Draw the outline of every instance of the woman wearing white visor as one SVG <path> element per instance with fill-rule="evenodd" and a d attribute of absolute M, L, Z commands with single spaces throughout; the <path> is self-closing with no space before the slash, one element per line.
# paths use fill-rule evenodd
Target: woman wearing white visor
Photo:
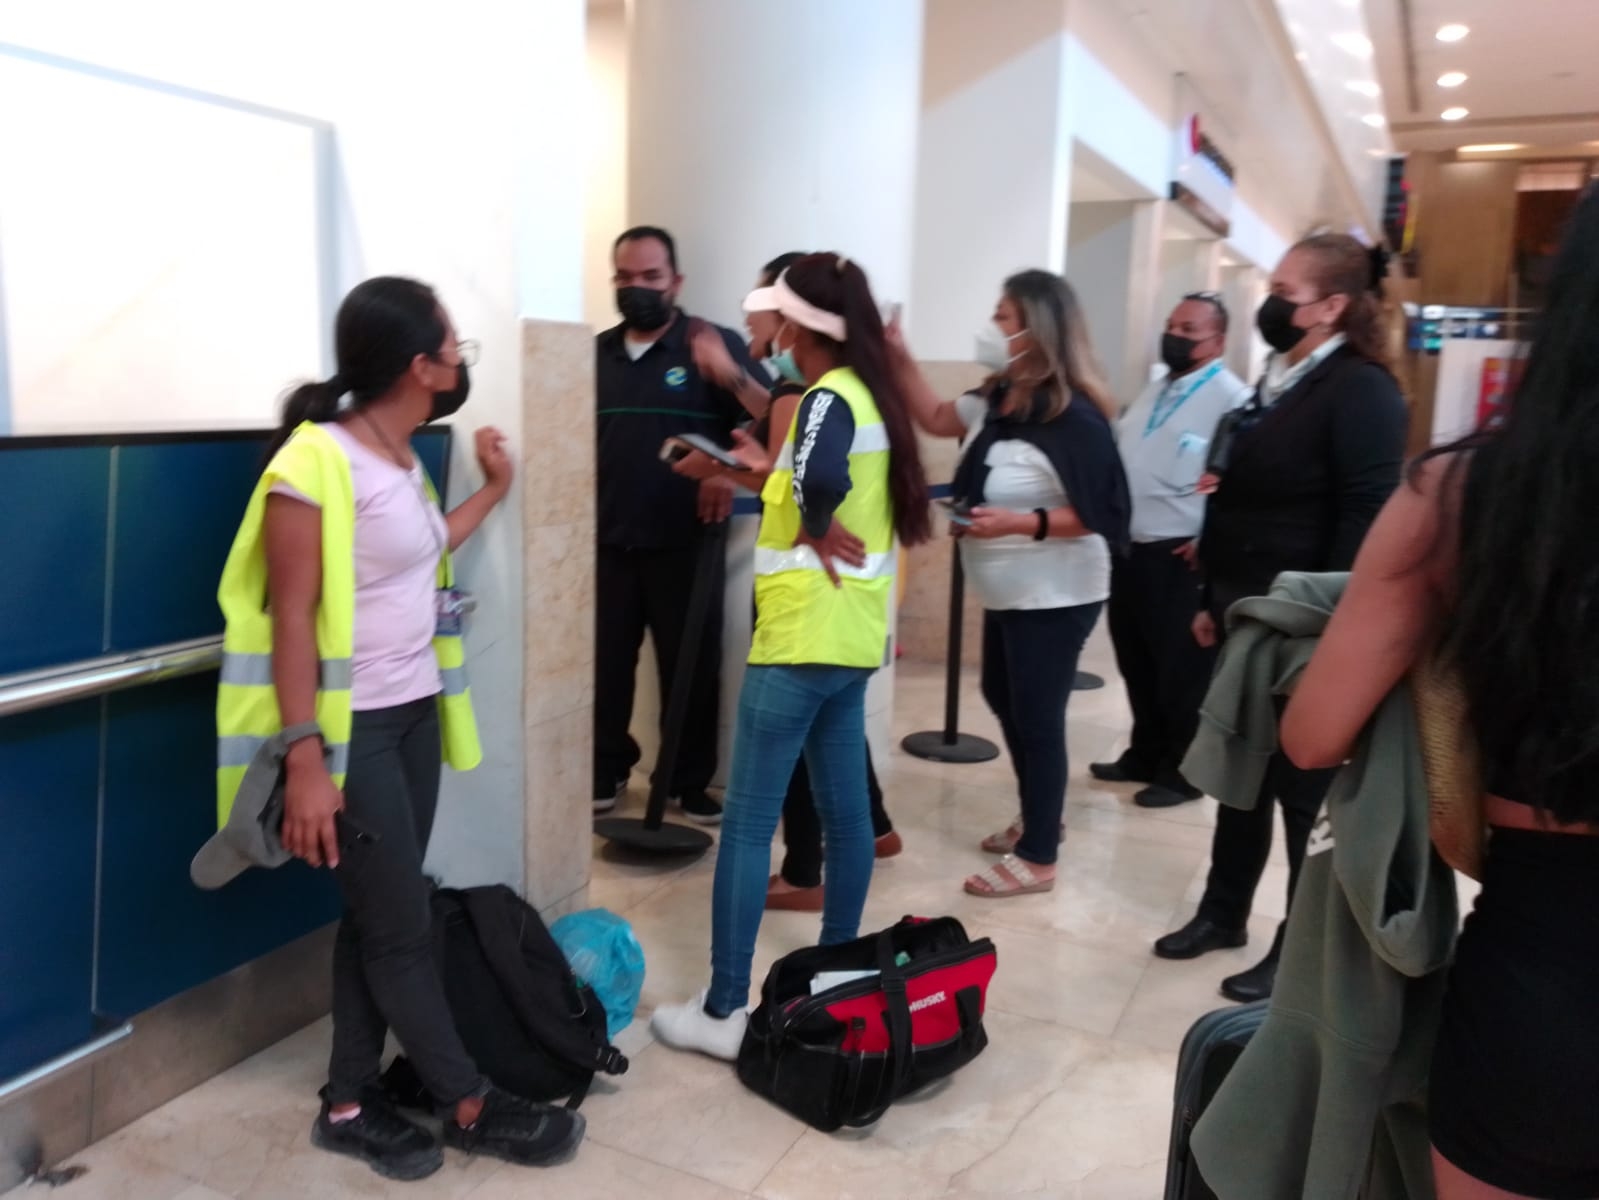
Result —
<path fill-rule="evenodd" d="M 771 844 L 795 765 L 803 752 L 826 839 L 823 945 L 856 938 L 875 856 L 866 784 L 865 697 L 867 681 L 886 656 L 896 540 L 915 545 L 930 536 L 928 494 L 907 406 L 889 364 L 882 322 L 863 270 L 840 255 L 820 253 L 797 261 L 777 280 L 769 297 L 783 321 L 772 341 L 772 355 L 781 373 L 808 385 L 776 462 L 756 440 L 740 434 L 735 454 L 762 477 L 763 519 L 755 553 L 757 624 L 740 700 L 713 895 L 712 980 L 708 989 L 687 1003 L 657 1009 L 651 1027 L 662 1043 L 732 1061 L 743 1038 L 754 947 L 766 899 Z"/>

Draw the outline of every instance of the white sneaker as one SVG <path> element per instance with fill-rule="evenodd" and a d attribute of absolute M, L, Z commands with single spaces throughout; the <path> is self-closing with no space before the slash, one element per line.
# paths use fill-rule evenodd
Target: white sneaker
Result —
<path fill-rule="evenodd" d="M 726 1018 L 716 1019 L 704 1011 L 707 991 L 703 991 L 684 1004 L 658 1007 L 651 1018 L 650 1028 L 657 1040 L 674 1049 L 695 1051 L 729 1062 L 736 1061 L 748 1021 L 748 1008 L 740 1009 Z"/>

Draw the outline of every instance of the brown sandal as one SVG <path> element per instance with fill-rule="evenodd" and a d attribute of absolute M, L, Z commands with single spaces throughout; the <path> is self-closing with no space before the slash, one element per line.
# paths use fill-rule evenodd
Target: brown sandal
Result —
<path fill-rule="evenodd" d="M 1003 855 L 1010 855 L 1025 832 L 1020 818 L 1019 818 L 1002 832 L 991 835 L 982 841 L 981 847 L 985 852 Z M 1065 840 L 1065 828 L 1062 822 L 1059 831 L 1058 844 L 1063 844 Z"/>
<path fill-rule="evenodd" d="M 769 877 L 768 889 L 764 907 L 770 911 L 786 911 L 818 913 L 824 910 L 824 885 L 806 888 L 794 888 L 788 885 L 782 890 L 776 890 L 784 881 L 779 873 Z"/>
<path fill-rule="evenodd" d="M 964 885 L 964 892 L 982 898 L 1004 898 L 1052 891 L 1055 877 L 1043 878 L 1038 877 L 1027 862 L 1013 855 L 1008 855 L 993 867 L 967 878 Z"/>

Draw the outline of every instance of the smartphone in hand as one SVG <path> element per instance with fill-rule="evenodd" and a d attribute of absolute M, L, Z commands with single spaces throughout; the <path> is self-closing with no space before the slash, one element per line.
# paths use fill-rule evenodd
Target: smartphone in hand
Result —
<path fill-rule="evenodd" d="M 686 433 L 667 438 L 663 443 L 660 453 L 661 461 L 674 464 L 697 450 L 729 470 L 748 473 L 750 467 L 710 439 L 698 434 Z"/>
<path fill-rule="evenodd" d="M 941 498 L 934 501 L 940 507 L 951 524 L 961 528 L 970 528 L 973 523 L 969 513 L 969 506 L 964 503 L 947 498 Z"/>

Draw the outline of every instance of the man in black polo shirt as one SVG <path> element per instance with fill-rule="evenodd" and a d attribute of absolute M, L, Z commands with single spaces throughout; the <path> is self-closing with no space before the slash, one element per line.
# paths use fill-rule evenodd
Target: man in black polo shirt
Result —
<path fill-rule="evenodd" d="M 687 432 L 700 433 L 726 445 L 748 409 L 758 415 L 768 397 L 764 377 L 738 335 L 686 315 L 675 304 L 682 285 L 673 238 L 662 229 L 641 226 L 621 234 L 613 248 L 614 280 L 621 325 L 597 335 L 598 531 L 594 811 L 613 809 L 641 752 L 629 733 L 639 650 L 647 627 L 657 654 L 663 720 L 675 672 L 705 524 L 725 521 L 732 511 L 732 487 L 720 479 L 697 484 L 674 473 L 658 457 L 664 439 Z M 694 672 L 693 691 L 670 790 L 691 820 L 710 825 L 721 820 L 721 806 L 705 793 L 717 767 L 723 586 L 720 561 L 697 663 L 680 666 Z M 705 343 L 719 337 L 728 356 L 708 353 Z"/>

